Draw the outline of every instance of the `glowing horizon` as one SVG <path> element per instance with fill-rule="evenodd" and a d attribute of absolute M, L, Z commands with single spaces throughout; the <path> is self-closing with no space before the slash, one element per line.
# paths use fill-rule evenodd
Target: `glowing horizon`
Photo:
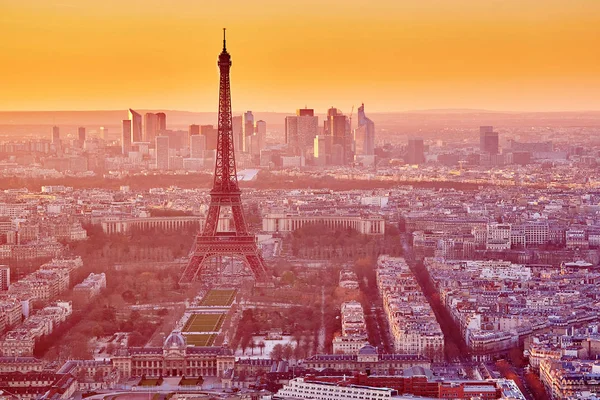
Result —
<path fill-rule="evenodd" d="M 232 93 L 234 110 L 288 112 L 306 105 L 322 114 L 330 105 L 345 110 L 364 102 L 369 113 L 429 109 L 484 109 L 492 111 L 571 111 L 600 110 L 600 50 L 600 2 L 596 0 L 549 1 L 518 0 L 384 0 L 369 2 L 353 0 L 320 2 L 316 0 L 284 4 L 277 0 L 231 1 L 226 10 L 216 1 L 177 0 L 172 4 L 159 0 L 133 0 L 125 8 L 119 0 L 31 0 L 24 4 L 15 0 L 5 0 L 0 6 L 0 46 L 6 58 L 0 65 L 3 87 L 0 96 L 0 111 L 158 109 L 216 112 L 218 88 L 217 56 L 222 47 L 222 28 L 227 26 L 227 46 L 232 58 Z"/>

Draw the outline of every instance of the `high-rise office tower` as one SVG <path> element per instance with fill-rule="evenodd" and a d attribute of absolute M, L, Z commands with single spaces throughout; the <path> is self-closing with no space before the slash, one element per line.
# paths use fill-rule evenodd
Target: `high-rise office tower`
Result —
<path fill-rule="evenodd" d="M 332 135 L 332 130 L 331 123 L 332 125 L 332 120 L 331 118 L 339 115 L 343 115 L 339 112 L 341 111 L 334 107 L 330 107 L 332 108 L 328 109 L 327 116 L 326 120 L 324 122 L 324 126 L 323 133 L 326 135 Z"/>
<path fill-rule="evenodd" d="M 202 125 L 200 128 L 200 134 L 206 137 L 206 150 L 217 150 L 218 130 L 212 125 Z"/>
<path fill-rule="evenodd" d="M 329 135 L 317 135 L 314 139 L 313 152 L 314 150 L 314 161 L 316 165 L 324 166 L 331 164 L 333 141 L 333 137 Z"/>
<path fill-rule="evenodd" d="M 158 132 L 164 131 L 167 129 L 166 126 L 166 114 L 163 112 L 158 112 L 160 113 L 156 113 L 157 118 Z"/>
<path fill-rule="evenodd" d="M 132 137 L 131 130 L 131 120 L 123 120 L 122 123 L 122 135 L 121 139 L 122 153 L 124 155 L 128 155 L 131 150 L 131 141 Z"/>
<path fill-rule="evenodd" d="M 0 290 L 2 291 L 6 291 L 9 289 L 10 285 L 10 267 L 6 265 L 0 265 Z"/>
<path fill-rule="evenodd" d="M 204 158 L 204 152 L 206 149 L 206 136 L 198 134 L 194 134 L 189 136 L 190 144 L 190 157 L 195 159 Z"/>
<path fill-rule="evenodd" d="M 134 110 L 130 109 L 128 111 L 129 115 L 129 119 L 131 122 L 131 142 L 139 142 L 143 141 L 142 130 L 142 116 Z"/>
<path fill-rule="evenodd" d="M 104 127 L 100 127 L 100 130 L 101 136 L 104 141 L 108 141 L 109 139 L 108 134 L 109 136 L 108 128 Z"/>
<path fill-rule="evenodd" d="M 146 113 L 144 116 L 144 136 L 143 141 L 153 143 L 154 139 L 157 135 L 158 131 L 158 114 L 150 113 Z"/>
<path fill-rule="evenodd" d="M 238 155 L 242 152 L 243 148 L 243 116 L 233 116 L 232 119 L 232 128 L 233 134 L 234 148 L 236 151 L 236 155 Z"/>
<path fill-rule="evenodd" d="M 373 121 L 366 117 L 364 110 L 364 103 L 358 109 L 358 126 L 354 132 L 354 139 L 356 154 L 359 155 L 374 155 L 374 135 L 375 127 Z"/>
<path fill-rule="evenodd" d="M 255 124 L 255 131 L 252 137 L 251 146 L 251 154 L 255 157 L 260 157 L 260 151 L 265 148 L 266 136 L 266 122 L 262 120 L 258 120 Z"/>
<path fill-rule="evenodd" d="M 480 151 L 487 154 L 494 155 L 499 154 L 499 137 L 498 133 L 494 131 L 492 126 L 480 126 Z"/>
<path fill-rule="evenodd" d="M 329 125 L 330 135 L 333 139 L 332 155 L 333 153 L 332 162 L 335 164 L 347 164 L 353 162 L 352 141 L 349 130 L 349 123 L 347 117 L 339 113 L 336 115 L 329 116 Z"/>
<path fill-rule="evenodd" d="M 422 138 L 414 138 L 408 140 L 408 142 L 405 160 L 407 164 L 421 164 L 425 162 L 425 154 L 424 142 Z"/>
<path fill-rule="evenodd" d="M 60 145 L 60 131 L 58 126 L 53 126 L 52 129 L 52 144 L 58 145 L 59 143 Z"/>
<path fill-rule="evenodd" d="M 156 168 L 160 170 L 169 170 L 169 136 L 156 136 L 155 140 Z"/>
<path fill-rule="evenodd" d="M 314 147 L 314 140 L 318 133 L 318 117 L 314 115 L 314 109 L 298 109 L 295 116 L 288 116 L 285 120 L 285 139 L 289 149 L 293 155 L 304 155 Z"/>
<path fill-rule="evenodd" d="M 250 138 L 254 132 L 254 117 L 252 111 L 248 111 L 244 113 L 243 124 L 243 141 L 242 145 L 243 147 L 242 151 L 246 153 L 250 152 Z"/>
<path fill-rule="evenodd" d="M 83 145 L 86 139 L 86 128 L 84 127 L 79 127 L 78 130 L 78 139 L 80 147 L 83 147 Z"/>
<path fill-rule="evenodd" d="M 188 126 L 188 132 L 189 136 L 196 135 L 200 135 L 200 126 L 198 125 L 193 124 Z"/>
<path fill-rule="evenodd" d="M 206 148 L 206 136 L 200 134 L 200 125 L 191 124 L 188 129 L 189 138 L 190 158 L 203 158 L 204 152 Z"/>

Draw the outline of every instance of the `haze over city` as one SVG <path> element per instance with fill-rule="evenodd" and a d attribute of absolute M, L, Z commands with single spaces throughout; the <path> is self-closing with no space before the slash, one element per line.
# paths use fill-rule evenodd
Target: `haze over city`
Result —
<path fill-rule="evenodd" d="M 4 0 L 0 5 L 0 257 L 0 400 L 410 400 L 414 399 L 595 400 L 600 398 L 600 62 L 600 1 L 463 0 L 331 1 L 228 1 Z"/>

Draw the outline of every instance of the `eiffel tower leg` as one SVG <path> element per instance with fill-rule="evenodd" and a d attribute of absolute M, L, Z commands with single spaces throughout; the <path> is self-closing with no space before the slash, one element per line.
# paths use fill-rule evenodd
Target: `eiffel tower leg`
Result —
<path fill-rule="evenodd" d="M 196 278 L 203 267 L 203 265 L 206 260 L 206 255 L 198 255 L 194 254 L 191 258 L 182 275 L 180 279 L 179 284 L 189 284 L 193 282 Z"/>
<path fill-rule="evenodd" d="M 239 236 L 243 236 L 247 235 L 247 228 L 241 204 L 241 199 L 239 204 L 231 205 L 231 209 L 235 227 L 236 231 Z"/>
<path fill-rule="evenodd" d="M 217 232 L 220 213 L 220 204 L 211 202 L 208 212 L 203 232 L 203 236 L 214 236 Z"/>
<path fill-rule="evenodd" d="M 258 254 L 249 254 L 245 255 L 245 259 L 247 264 L 254 274 L 257 281 L 264 281 L 266 278 L 266 270 L 264 262 L 261 255 L 257 253 Z"/>

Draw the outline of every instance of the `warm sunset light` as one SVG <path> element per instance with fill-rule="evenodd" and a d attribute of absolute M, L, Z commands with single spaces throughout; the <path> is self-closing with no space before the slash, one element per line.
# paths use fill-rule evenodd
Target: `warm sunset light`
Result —
<path fill-rule="evenodd" d="M 600 389 L 600 0 L 32 0 L 0 0 L 0 395 L 0 400 L 311 400 L 402 399 L 594 400 Z"/>
<path fill-rule="evenodd" d="M 345 107 L 364 101 L 373 112 L 439 108 L 471 108 L 501 110 L 587 110 L 600 108 L 600 2 L 596 0 L 486 0 L 339 0 L 329 1 L 233 0 L 227 1 L 165 0 L 3 0 L 0 4 L 0 48 L 2 52 L 0 104 L 1 110 L 124 109 L 129 107 L 213 111 L 217 92 L 215 54 L 224 25 L 228 30 L 228 47 L 235 55 L 233 69 L 234 110 L 290 111 L 305 103 L 322 110 L 333 104 Z"/>

